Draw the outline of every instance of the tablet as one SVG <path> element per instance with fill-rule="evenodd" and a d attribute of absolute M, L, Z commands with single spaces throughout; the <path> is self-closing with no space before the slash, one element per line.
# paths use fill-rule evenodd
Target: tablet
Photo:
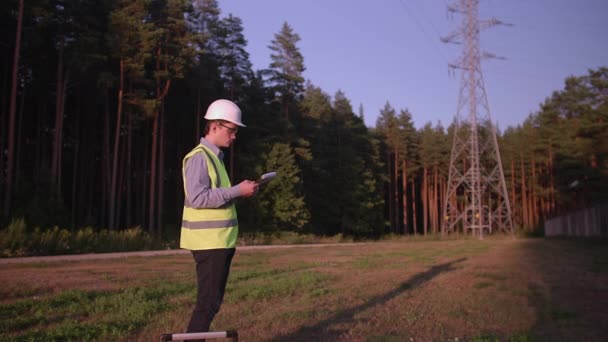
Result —
<path fill-rule="evenodd" d="M 275 172 L 268 172 L 270 173 L 266 173 L 259 177 L 257 181 L 260 184 L 264 184 L 276 177 L 277 173 Z"/>

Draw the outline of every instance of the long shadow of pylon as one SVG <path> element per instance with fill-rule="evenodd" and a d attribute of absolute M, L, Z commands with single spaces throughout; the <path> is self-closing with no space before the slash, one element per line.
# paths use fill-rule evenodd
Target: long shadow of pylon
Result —
<path fill-rule="evenodd" d="M 300 341 L 336 341 L 340 332 L 333 331 L 329 331 L 329 327 L 337 322 L 345 323 L 354 321 L 355 315 L 377 305 L 381 305 L 405 292 L 420 286 L 440 274 L 446 272 L 454 270 L 453 265 L 464 261 L 467 258 L 462 258 L 450 262 L 434 266 L 428 270 L 412 277 L 394 289 L 384 294 L 371 298 L 367 303 L 348 309 L 341 311 L 330 317 L 312 326 L 305 326 L 290 334 L 271 339 L 275 342 Z"/>

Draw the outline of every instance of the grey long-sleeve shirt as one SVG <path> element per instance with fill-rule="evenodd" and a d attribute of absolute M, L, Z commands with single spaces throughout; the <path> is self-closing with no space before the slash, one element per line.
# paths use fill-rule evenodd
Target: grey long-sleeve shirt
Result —
<path fill-rule="evenodd" d="M 186 161 L 184 173 L 184 179 L 186 191 L 185 206 L 193 208 L 217 208 L 224 207 L 237 197 L 241 196 L 238 186 L 234 186 L 227 188 L 211 188 L 211 183 L 208 172 L 207 160 L 201 153 L 197 153 Z M 223 158 L 223 152 L 216 146 L 212 144 L 204 138 L 201 138 L 200 143 L 207 147 L 217 155 L 221 161 Z"/>

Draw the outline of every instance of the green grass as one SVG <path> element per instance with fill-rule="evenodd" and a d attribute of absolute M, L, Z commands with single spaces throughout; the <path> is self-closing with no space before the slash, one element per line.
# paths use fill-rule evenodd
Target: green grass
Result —
<path fill-rule="evenodd" d="M 474 283 L 473 288 L 477 289 L 481 289 L 493 286 L 494 284 L 490 282 L 486 282 L 484 281 L 482 282 Z"/>
<path fill-rule="evenodd" d="M 145 325 L 155 315 L 169 308 L 168 301 L 170 297 L 192 289 L 193 285 L 170 283 L 156 287 L 148 288 L 135 287 L 119 291 L 98 291 L 68 290 L 47 298 L 39 299 L 25 299 L 9 304 L 0 305 L 0 330 L 17 333 L 17 335 L 0 334 L 0 341 L 55 341 L 100 340 L 116 338 L 126 335 Z M 18 332 L 25 330 L 22 334 Z"/>
<path fill-rule="evenodd" d="M 404 339 L 404 337 L 398 336 L 391 336 L 380 335 L 376 336 L 371 336 L 366 339 L 366 342 L 395 342 L 414 341 L 409 339 Z"/>
<path fill-rule="evenodd" d="M 561 242 L 525 241 L 516 243 L 484 240 L 405 242 L 318 249 L 304 248 L 249 251 L 239 251 L 233 263 L 221 312 L 213 323 L 220 330 L 235 328 L 248 340 L 272 340 L 291 333 L 298 340 L 304 339 L 309 331 L 324 337 L 341 335 L 339 340 L 389 341 L 430 340 L 453 341 L 502 341 L 527 342 L 548 330 L 554 337 L 563 332 L 587 328 L 581 323 L 588 313 L 572 303 L 561 302 L 555 291 L 561 283 L 550 282 L 569 278 L 546 272 L 587 272 L 590 266 L 598 269 L 593 275 L 605 280 L 603 267 L 607 258 L 605 244 Z M 43 271 L 36 271 L 40 264 L 6 266 L 0 269 L 8 284 L 1 292 L 3 301 L 0 308 L 0 341 L 106 341 L 155 340 L 160 333 L 180 331 L 187 322 L 196 294 L 194 262 L 190 256 L 130 258 L 121 261 L 121 268 L 113 271 L 111 264 L 116 261 L 48 263 Z M 506 264 L 497 255 L 502 251 L 522 259 Z M 74 280 L 44 282 L 49 274 Z M 564 266 L 568 269 L 543 267 L 549 262 Z M 531 264 L 536 273 L 514 266 Z M 494 262 L 488 264 L 485 253 L 493 251 Z M 524 316 L 529 324 L 509 324 Z M 88 290 L 92 286 L 109 290 Z"/>
<path fill-rule="evenodd" d="M 254 278 L 249 281 L 238 283 L 229 283 L 227 287 L 227 295 L 226 302 L 236 302 L 266 300 L 278 297 L 292 296 L 297 292 L 300 296 L 303 293 L 308 293 L 313 296 L 319 293 L 315 291 L 322 285 L 321 284 L 330 278 L 329 276 L 318 272 L 306 271 L 301 272 L 285 273 L 284 272 L 261 278 Z M 273 274 L 270 271 L 267 275 Z"/>
<path fill-rule="evenodd" d="M 477 275 L 479 277 L 488 279 L 496 281 L 503 281 L 507 279 L 507 277 L 506 276 L 502 274 L 492 273 L 481 273 Z"/>

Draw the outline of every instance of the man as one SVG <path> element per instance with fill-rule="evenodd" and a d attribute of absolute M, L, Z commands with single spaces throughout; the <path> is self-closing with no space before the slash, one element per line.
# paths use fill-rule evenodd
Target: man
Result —
<path fill-rule="evenodd" d="M 207 121 L 203 137 L 198 145 L 186 155 L 183 161 L 183 176 L 185 196 L 182 226 L 181 230 L 180 247 L 191 251 L 196 263 L 197 285 L 197 301 L 187 328 L 187 332 L 208 332 L 211 323 L 221 306 L 232 259 L 234 255 L 238 231 L 237 215 L 234 200 L 239 197 L 251 197 L 257 193 L 259 184 L 251 180 L 244 180 L 236 186 L 232 186 L 222 160 L 224 155 L 220 148 L 229 148 L 234 141 L 239 127 L 246 127 L 241 121 L 241 112 L 238 106 L 230 101 L 221 99 L 213 102 L 209 107 L 204 117 Z"/>

